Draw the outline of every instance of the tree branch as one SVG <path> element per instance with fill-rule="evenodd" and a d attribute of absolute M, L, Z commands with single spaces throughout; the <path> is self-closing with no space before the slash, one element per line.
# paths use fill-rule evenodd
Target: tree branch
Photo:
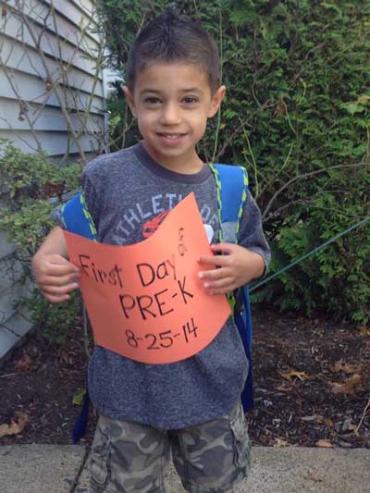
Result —
<path fill-rule="evenodd" d="M 344 168 L 355 168 L 364 166 L 368 166 L 370 163 L 357 163 L 355 164 L 341 165 L 337 165 L 325 168 L 321 168 L 321 169 L 306 173 L 296 176 L 284 183 L 284 184 L 280 189 L 276 191 L 268 203 L 264 210 L 262 214 L 262 220 L 265 220 L 266 217 L 277 197 L 287 188 L 293 183 L 297 181 L 311 177 L 322 173 L 326 173 L 330 170 Z"/>

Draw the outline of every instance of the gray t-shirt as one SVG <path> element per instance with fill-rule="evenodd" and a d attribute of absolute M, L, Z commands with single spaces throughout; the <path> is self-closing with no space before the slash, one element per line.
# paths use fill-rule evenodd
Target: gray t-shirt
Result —
<path fill-rule="evenodd" d="M 176 429 L 207 421 L 228 413 L 241 394 L 247 375 L 248 363 L 238 331 L 230 318 L 214 340 L 203 350 L 194 356 L 180 362 L 158 365 L 143 364 L 129 359 L 96 345 L 90 362 L 88 383 L 90 398 L 99 412 L 114 419 L 129 420 L 146 424 L 162 429 Z M 193 191 L 204 222 L 214 230 L 213 243 L 217 238 L 219 227 L 215 181 L 209 167 L 205 165 L 198 173 L 187 175 L 174 172 L 162 167 L 151 158 L 141 143 L 130 148 L 97 158 L 88 164 L 82 176 L 82 185 L 87 205 L 96 226 L 99 242 L 111 244 L 131 244 L 141 241 L 150 235 L 155 225 L 165 213 Z M 248 195 L 239 233 L 240 244 L 262 255 L 266 265 L 269 260 L 270 252 L 262 231 L 260 213 L 253 199 Z"/>

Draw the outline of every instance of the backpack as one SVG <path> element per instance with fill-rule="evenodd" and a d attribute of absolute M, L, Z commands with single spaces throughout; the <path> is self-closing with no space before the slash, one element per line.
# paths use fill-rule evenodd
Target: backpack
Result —
<path fill-rule="evenodd" d="M 217 198 L 221 227 L 220 241 L 236 243 L 241 218 L 247 198 L 248 177 L 245 169 L 239 166 L 220 164 L 211 164 L 210 168 L 215 178 Z M 249 364 L 249 370 L 247 380 L 241 396 L 243 406 L 245 413 L 254 407 L 253 394 L 253 380 L 251 355 L 252 345 L 252 321 L 248 285 L 239 289 L 230 299 L 233 306 L 234 318 L 240 334 Z M 81 192 L 79 192 L 61 207 L 61 218 L 66 230 L 96 241 L 97 232 Z M 73 443 L 77 443 L 84 435 L 86 431 L 89 402 L 87 390 L 80 415 L 77 420 L 73 432 Z"/>

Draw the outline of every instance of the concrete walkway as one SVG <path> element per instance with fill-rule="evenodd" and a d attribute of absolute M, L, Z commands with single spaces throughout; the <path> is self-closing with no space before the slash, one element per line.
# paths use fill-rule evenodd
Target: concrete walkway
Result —
<path fill-rule="evenodd" d="M 253 447 L 253 464 L 249 479 L 234 491 L 238 493 L 370 493 L 370 449 L 328 449 L 291 447 L 281 448 Z M 87 449 L 83 446 L 35 445 L 0 446 L 0 493 L 87 493 Z M 180 493 L 184 492 L 174 471 L 171 467 L 167 479 L 168 493 Z"/>

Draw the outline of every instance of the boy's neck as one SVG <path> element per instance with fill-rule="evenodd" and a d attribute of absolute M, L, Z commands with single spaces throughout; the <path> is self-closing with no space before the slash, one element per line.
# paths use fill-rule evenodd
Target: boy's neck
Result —
<path fill-rule="evenodd" d="M 183 174 L 195 174 L 199 172 L 204 166 L 204 162 L 200 158 L 194 148 L 185 155 L 170 157 L 164 157 L 157 153 L 143 140 L 142 142 L 143 146 L 152 159 L 155 161 L 161 166 L 173 172 Z"/>

